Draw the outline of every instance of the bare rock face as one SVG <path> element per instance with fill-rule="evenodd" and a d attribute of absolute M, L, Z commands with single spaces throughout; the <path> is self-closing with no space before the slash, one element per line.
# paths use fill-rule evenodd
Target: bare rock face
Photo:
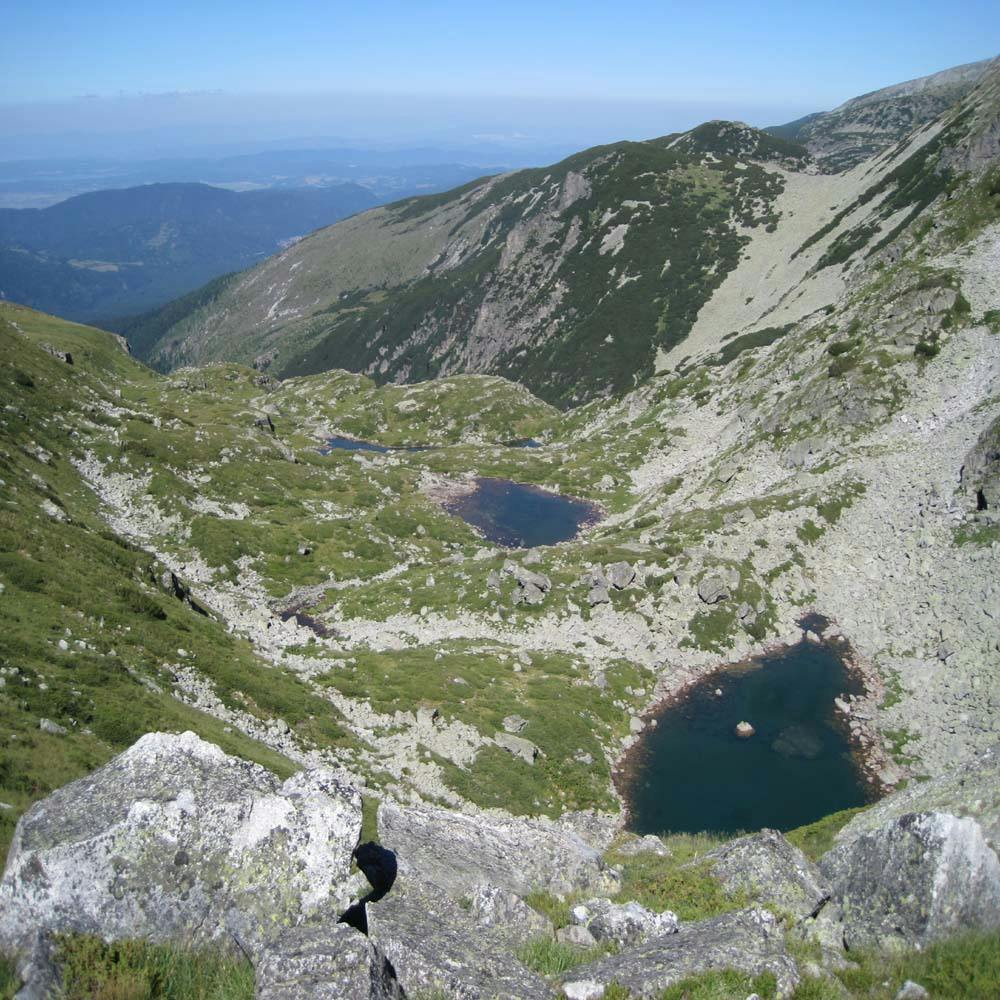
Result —
<path fill-rule="evenodd" d="M 402 1000 L 403 995 L 392 967 L 365 935 L 346 924 L 327 923 L 294 927 L 267 947 L 256 967 L 255 1000 L 299 1000 L 306 997 L 316 1000 Z"/>
<path fill-rule="evenodd" d="M 613 981 L 630 990 L 634 1000 L 658 998 L 668 987 L 690 976 L 713 969 L 732 969 L 756 975 L 771 971 L 776 977 L 779 996 L 787 996 L 799 980 L 795 964 L 787 953 L 781 926 L 771 913 L 758 909 L 749 909 L 697 922 L 682 924 L 677 933 L 658 936 L 635 948 L 574 968 L 571 973 L 573 981 L 594 982 L 606 987 Z"/>
<path fill-rule="evenodd" d="M 553 937 L 554 930 L 551 921 L 527 905 L 518 895 L 495 886 L 484 885 L 477 888 L 471 895 L 470 915 L 480 927 L 492 928 L 499 932 L 515 946 L 523 944 L 535 937 Z"/>
<path fill-rule="evenodd" d="M 816 866 L 777 830 L 765 829 L 757 833 L 740 838 L 707 853 L 701 860 L 711 865 L 713 875 L 729 893 L 743 891 L 757 902 L 773 905 L 802 919 L 815 915 L 831 895 L 831 887 Z"/>
<path fill-rule="evenodd" d="M 844 940 L 849 947 L 916 947 L 968 928 L 1000 928 L 1000 752 L 993 750 L 966 768 L 896 792 L 856 817 L 837 834 L 837 846 L 820 860 L 821 871 L 832 884 L 833 901 L 842 911 Z"/>
<path fill-rule="evenodd" d="M 472 816 L 429 807 L 401 807 L 385 799 L 379 807 L 378 822 L 382 845 L 396 853 L 401 874 L 411 873 L 455 896 L 463 896 L 486 884 L 497 886 L 522 896 L 539 887 L 554 892 L 589 891 L 613 893 L 619 882 L 614 872 L 606 867 L 598 852 L 573 833 L 541 820 L 514 819 L 480 815 Z"/>
<path fill-rule="evenodd" d="M 985 840 L 982 828 L 972 818 L 959 818 L 946 813 L 915 813 L 906 815 L 825 855 L 821 862 L 822 870 L 833 884 L 835 901 L 841 906 L 846 947 L 891 950 L 919 947 L 963 930 L 975 928 L 988 929 L 1000 927 L 1000 860 Z"/>
<path fill-rule="evenodd" d="M 183 940 L 197 944 L 234 939 L 253 956 L 265 942 L 316 913 L 327 913 L 347 902 L 340 890 L 350 876 L 351 853 L 361 832 L 361 795 L 322 770 L 296 774 L 283 783 L 260 766 L 234 758 L 189 732 L 181 735 L 150 733 L 95 773 L 70 784 L 35 805 L 19 820 L 0 887 L 0 949 L 23 951 L 36 931 L 85 932 L 109 939 L 142 937 L 154 941 Z"/>
<path fill-rule="evenodd" d="M 481 926 L 453 899 L 439 888 L 404 877 L 399 879 L 389 894 L 368 907 L 368 935 L 374 946 L 391 963 L 406 997 L 438 995 L 474 1000 L 515 997 L 521 1000 L 546 1000 L 553 995 L 545 981 L 525 967 L 513 954 L 512 943 L 501 931 Z"/>

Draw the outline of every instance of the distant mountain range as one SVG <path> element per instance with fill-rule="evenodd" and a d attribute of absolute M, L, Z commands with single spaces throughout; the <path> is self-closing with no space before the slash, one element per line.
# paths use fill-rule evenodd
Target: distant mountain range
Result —
<path fill-rule="evenodd" d="M 0 209 L 0 297 L 83 321 L 99 320 L 111 324 L 119 318 L 157 306 L 227 272 L 244 269 L 312 231 L 379 203 L 369 190 L 353 183 L 311 188 L 261 190 L 239 193 L 198 183 L 170 183 L 85 193 L 44 209 Z"/>
<path fill-rule="evenodd" d="M 667 365 L 683 365 L 699 343 L 696 332 L 716 291 L 736 271 L 723 319 L 730 335 L 778 336 L 786 324 L 798 321 L 821 301 L 823 282 L 838 282 L 845 263 L 875 253 L 945 190 L 952 172 L 939 148 L 964 144 L 973 111 L 951 112 L 976 93 L 989 104 L 999 69 L 994 61 L 960 67 L 856 98 L 833 110 L 764 131 L 739 123 L 716 121 L 656 139 L 594 147 L 553 165 L 475 181 L 449 192 L 387 205 L 322 230 L 242 275 L 171 304 L 167 314 L 146 319 L 143 350 L 159 368 L 226 360 L 253 364 L 281 377 L 344 368 L 383 382 L 409 382 L 466 372 L 498 374 L 519 382 L 548 402 L 567 407 L 600 396 L 622 394 Z"/>

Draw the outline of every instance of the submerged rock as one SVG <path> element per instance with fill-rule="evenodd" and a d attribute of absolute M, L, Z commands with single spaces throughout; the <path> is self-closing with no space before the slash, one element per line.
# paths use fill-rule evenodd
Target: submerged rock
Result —
<path fill-rule="evenodd" d="M 18 822 L 0 890 L 0 949 L 22 950 L 36 931 L 82 932 L 110 939 L 141 937 L 160 942 L 174 940 L 197 944 L 235 940 L 251 954 L 258 954 L 263 943 L 313 914 L 329 911 L 348 901 L 340 890 L 350 877 L 351 853 L 361 829 L 361 795 L 323 770 L 296 774 L 283 783 L 262 767 L 232 757 L 191 733 L 176 735 L 149 734 L 93 774 L 67 785 L 32 807 Z"/>

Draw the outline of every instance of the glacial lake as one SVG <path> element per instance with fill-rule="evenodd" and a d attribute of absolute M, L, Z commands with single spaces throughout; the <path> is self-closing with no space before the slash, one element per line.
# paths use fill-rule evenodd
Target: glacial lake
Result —
<path fill-rule="evenodd" d="M 430 450 L 430 446 L 387 446 L 372 442 L 340 436 L 335 436 L 325 440 L 325 445 L 321 450 L 321 454 L 327 454 L 333 450 L 341 450 L 384 453 L 399 451 L 412 452 Z"/>
<path fill-rule="evenodd" d="M 657 727 L 647 727 L 639 743 L 630 751 L 618 782 L 630 808 L 629 828 L 638 833 L 755 831 L 765 826 L 789 831 L 833 812 L 866 804 L 866 788 L 844 731 L 835 721 L 834 698 L 843 693 L 860 693 L 860 687 L 849 675 L 837 644 L 803 642 L 749 663 L 716 671 L 685 692 L 678 701 L 657 715 Z M 750 738 L 738 738 L 734 729 L 740 721 L 749 722 L 757 731 Z"/>
<path fill-rule="evenodd" d="M 516 548 L 555 544 L 574 538 L 581 528 L 600 520 L 601 513 L 597 505 L 580 499 L 559 495 L 532 485 L 520 484 L 506 479 L 478 477 L 473 491 L 445 502 L 445 510 L 479 529 L 488 540 L 506 547 Z"/>

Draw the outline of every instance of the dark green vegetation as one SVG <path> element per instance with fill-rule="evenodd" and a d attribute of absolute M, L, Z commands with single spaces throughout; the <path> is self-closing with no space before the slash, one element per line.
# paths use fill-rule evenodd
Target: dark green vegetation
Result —
<path fill-rule="evenodd" d="M 855 688 L 835 648 L 805 642 L 741 668 L 730 668 L 709 676 L 688 690 L 683 699 L 663 712 L 659 726 L 647 730 L 630 759 L 627 787 L 632 828 L 643 833 L 710 830 L 731 833 L 741 829 L 794 828 L 845 808 L 861 806 L 865 795 L 857 770 L 848 757 L 849 745 L 833 721 L 834 697 Z M 734 731 L 737 722 L 748 720 L 757 732 L 748 739 L 740 739 Z"/>
<path fill-rule="evenodd" d="M 202 184 L 156 184 L 79 195 L 45 209 L 0 209 L 0 271 L 5 298 L 77 320 L 106 322 L 161 304 L 223 273 L 245 268 L 280 249 L 281 243 L 375 205 L 376 199 L 365 189 L 351 183 L 333 187 L 235 192 Z M 194 304 L 190 300 L 182 307 L 172 302 L 164 319 Z M 149 340 L 152 330 L 143 330 L 144 339 Z"/>

